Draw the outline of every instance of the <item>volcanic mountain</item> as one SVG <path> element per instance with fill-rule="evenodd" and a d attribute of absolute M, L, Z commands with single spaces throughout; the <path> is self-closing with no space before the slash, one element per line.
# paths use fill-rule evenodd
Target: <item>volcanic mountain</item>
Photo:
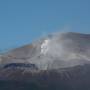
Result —
<path fill-rule="evenodd" d="M 3 90 L 6 90 L 5 87 L 9 88 L 9 90 L 12 90 L 13 87 L 18 86 L 15 90 L 30 90 L 42 90 L 40 89 L 47 90 L 90 90 L 90 84 L 89 86 L 90 81 L 90 77 L 89 79 L 90 73 L 90 35 L 88 34 L 83 34 L 71 32 L 66 32 L 68 33 L 57 33 L 51 34 L 46 37 L 44 37 L 32 43 L 33 44 L 23 46 L 9 51 L 0 56 L 0 79 L 1 83 L 0 87 L 5 89 L 1 89 Z M 2 85 L 3 82 L 3 87 Z"/>

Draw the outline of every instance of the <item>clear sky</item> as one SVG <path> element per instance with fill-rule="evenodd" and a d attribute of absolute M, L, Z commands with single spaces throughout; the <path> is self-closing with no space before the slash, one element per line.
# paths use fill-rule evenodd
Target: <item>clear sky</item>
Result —
<path fill-rule="evenodd" d="M 25 44 L 31 43 L 34 40 L 44 35 L 45 34 L 52 32 L 61 31 L 70 31 L 86 33 L 90 33 L 90 0 L 0 0 L 0 49 L 4 49 L 16 47 L 21 46 Z"/>

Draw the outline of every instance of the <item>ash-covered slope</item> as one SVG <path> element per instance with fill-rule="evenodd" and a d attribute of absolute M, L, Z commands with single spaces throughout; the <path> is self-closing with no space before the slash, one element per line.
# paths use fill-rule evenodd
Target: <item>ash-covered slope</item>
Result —
<path fill-rule="evenodd" d="M 12 50 L 7 53 L 4 54 L 6 55 L 2 55 L 1 58 L 0 63 L 2 66 L 10 63 L 26 63 L 35 64 L 38 69 L 41 70 L 57 69 L 67 67 L 73 67 L 71 66 L 86 64 L 90 62 L 90 35 L 88 34 L 83 34 L 75 33 L 69 32 L 71 33 L 62 33 L 56 34 L 58 33 L 49 35 L 46 37 L 44 37 L 44 38 L 32 43 L 33 44 L 28 45 Z"/>

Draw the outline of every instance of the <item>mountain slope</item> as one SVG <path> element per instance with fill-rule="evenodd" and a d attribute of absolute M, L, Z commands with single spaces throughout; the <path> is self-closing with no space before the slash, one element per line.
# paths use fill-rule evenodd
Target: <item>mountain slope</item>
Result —
<path fill-rule="evenodd" d="M 49 35 L 29 45 L 23 46 L 19 48 L 14 49 L 0 56 L 0 90 L 43 90 L 90 90 L 90 77 L 89 79 L 90 73 L 90 35 L 88 34 L 83 34 L 68 32 L 70 33 L 58 33 Z"/>
<path fill-rule="evenodd" d="M 40 70 L 53 69 L 61 68 L 66 67 L 72 67 L 72 66 L 85 64 L 90 62 L 90 35 L 86 34 L 72 33 L 60 33 L 58 34 L 52 34 L 29 45 L 24 46 L 10 51 L 1 57 L 1 64 L 6 65 L 4 64 L 13 63 L 28 63 L 35 64 Z"/>
<path fill-rule="evenodd" d="M 48 71 L 46 70 L 38 72 L 24 72 L 24 70 L 22 70 L 18 69 L 13 71 L 12 69 L 8 69 L 4 71 L 2 70 L 0 70 L 0 78 L 1 76 L 0 85 L 0 89 L 3 90 L 12 90 L 14 87 L 14 90 L 40 90 L 44 89 L 42 90 L 90 90 L 90 77 L 89 79 L 90 73 L 90 65 L 88 64 L 85 65 L 72 67 L 73 68 L 69 67 L 71 68 L 65 68 L 57 70 L 50 70 Z"/>

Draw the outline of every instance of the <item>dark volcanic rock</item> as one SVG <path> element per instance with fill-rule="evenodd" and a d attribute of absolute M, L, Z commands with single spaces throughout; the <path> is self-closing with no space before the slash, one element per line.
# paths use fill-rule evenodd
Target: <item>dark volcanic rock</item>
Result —
<path fill-rule="evenodd" d="M 34 65 L 36 64 L 32 64 L 28 63 L 30 64 L 26 63 L 9 63 L 11 64 L 7 64 L 2 68 L 5 69 L 9 69 L 7 68 L 16 69 L 25 69 L 34 70 L 38 70 L 38 68 Z"/>

